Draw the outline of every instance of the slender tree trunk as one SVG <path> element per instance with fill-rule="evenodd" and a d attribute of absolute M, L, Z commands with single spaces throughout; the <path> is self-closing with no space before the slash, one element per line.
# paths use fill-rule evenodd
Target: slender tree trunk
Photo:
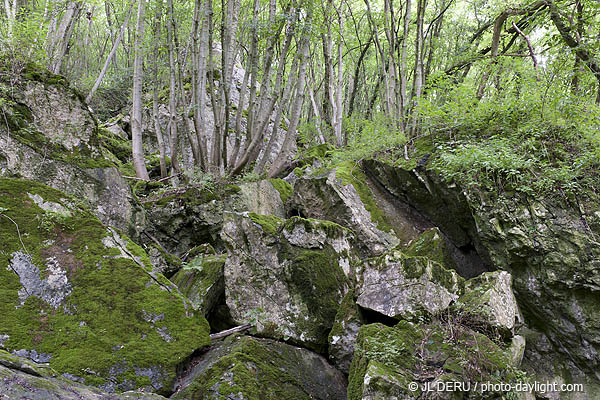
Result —
<path fill-rule="evenodd" d="M 302 43 L 300 53 L 299 69 L 295 97 L 291 112 L 290 123 L 288 127 L 282 148 L 277 158 L 269 170 L 268 176 L 272 178 L 284 171 L 289 166 L 292 146 L 296 138 L 297 128 L 301 113 L 305 94 L 306 72 L 308 61 L 309 38 L 306 30 L 303 35 Z M 305 23 L 310 21 L 311 17 L 310 12 Z"/>
<path fill-rule="evenodd" d="M 49 60 L 48 67 L 53 73 L 58 74 L 61 72 L 62 64 L 66 55 L 75 24 L 79 17 L 83 3 L 76 1 L 71 1 L 67 6 L 67 8 L 61 19 L 57 29 L 52 38 L 50 38 L 49 53 L 48 51 Z"/>
<path fill-rule="evenodd" d="M 124 32 L 129 20 L 132 8 L 135 3 L 131 3 L 128 9 L 126 16 L 120 29 L 119 35 L 113 44 L 111 51 L 108 56 L 100 73 L 96 80 L 94 85 L 90 92 L 86 98 L 86 102 L 89 103 L 93 97 L 93 96 L 100 85 L 108 69 L 110 63 L 117 51 L 119 45 L 123 37 Z"/>
<path fill-rule="evenodd" d="M 156 7 L 156 11 L 153 30 L 154 38 L 153 69 L 153 115 L 154 125 L 159 151 L 159 159 L 161 178 L 167 177 L 166 150 L 162 130 L 159 117 L 159 105 L 158 92 L 160 88 L 160 75 L 158 67 L 159 51 L 159 43 L 161 40 L 162 0 L 158 0 Z M 119 43 L 114 43 L 113 48 L 117 47 Z M 124 30 L 122 27 L 120 37 Z M 108 66 L 108 59 L 106 64 Z M 127 21 L 128 17 L 124 20 Z"/>
<path fill-rule="evenodd" d="M 149 176 L 144 161 L 144 154 L 142 138 L 142 96 L 143 74 L 143 49 L 145 0 L 139 0 L 138 6 L 135 43 L 134 69 L 133 74 L 133 89 L 132 98 L 133 104 L 131 114 L 131 120 L 133 164 L 138 178 L 145 180 L 149 180 Z"/>

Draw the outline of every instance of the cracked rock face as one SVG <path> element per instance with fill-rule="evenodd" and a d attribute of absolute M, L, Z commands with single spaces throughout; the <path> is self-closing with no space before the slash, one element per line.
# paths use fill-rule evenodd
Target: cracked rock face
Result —
<path fill-rule="evenodd" d="M 351 284 L 345 270 L 349 273 L 353 253 L 348 244 L 352 234 L 341 226 L 328 222 L 295 218 L 284 220 L 270 216 L 266 217 L 253 214 L 232 214 L 227 214 L 221 235 L 228 248 L 228 257 L 224 267 L 226 301 L 234 321 L 242 323 L 254 318 L 259 333 L 264 336 L 287 339 L 323 353 L 327 347 L 327 338 L 340 303 Z"/>
<path fill-rule="evenodd" d="M 405 318 L 409 319 L 423 313 L 435 314 L 445 309 L 458 298 L 462 291 L 463 280 L 455 271 L 447 269 L 437 262 L 425 257 L 416 257 L 408 256 L 399 251 L 393 251 L 377 258 L 370 259 L 364 264 L 361 280 L 357 288 L 357 304 L 364 308 L 372 310 L 389 317 L 400 319 Z"/>

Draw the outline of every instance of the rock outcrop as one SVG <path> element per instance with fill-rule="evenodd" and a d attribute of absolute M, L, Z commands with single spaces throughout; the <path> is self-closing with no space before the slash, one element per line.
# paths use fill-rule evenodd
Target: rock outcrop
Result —
<path fill-rule="evenodd" d="M 398 199 L 411 204 L 432 221 L 459 247 L 476 251 L 481 261 L 479 271 L 483 272 L 493 266 L 511 273 L 516 298 L 529 326 L 545 334 L 551 347 L 569 362 L 568 367 L 575 374 L 586 375 L 598 379 L 600 340 L 600 326 L 598 319 L 600 308 L 598 268 L 600 257 L 600 213 L 595 203 L 588 201 L 584 192 L 576 207 L 559 198 L 535 198 L 522 194 L 512 197 L 490 193 L 465 191 L 454 184 L 447 184 L 433 172 L 423 168 L 410 171 L 369 160 L 365 165 L 376 180 Z"/>
<path fill-rule="evenodd" d="M 13 91 L 15 97 L 8 102 L 9 106 L 4 114 L 6 121 L 0 125 L 0 177 L 18 177 L 42 183 L 81 199 L 104 224 L 116 227 L 134 237 L 139 236 L 144 224 L 144 215 L 134 198 L 129 187 L 113 163 L 105 157 L 99 143 L 97 123 L 80 96 L 70 88 L 63 78 L 29 65 L 26 69 L 18 90 Z"/>
<path fill-rule="evenodd" d="M 54 400 L 78 400 L 82 399 L 95 400 L 165 400 L 165 397 L 151 393 L 130 391 L 119 394 L 110 394 L 102 391 L 95 387 L 87 386 L 60 376 L 57 372 L 45 365 L 37 364 L 24 358 L 12 355 L 0 349 L 0 394 L 3 399 Z"/>
<path fill-rule="evenodd" d="M 63 375 L 87 385 L 97 386 L 108 392 L 144 388 L 161 393 L 169 393 L 174 380 L 177 364 L 199 347 L 208 344 L 208 323 L 165 277 L 153 272 L 148 256 L 141 248 L 114 229 L 104 225 L 72 197 L 46 186 L 29 181 L 3 178 L 0 182 L 0 266 L 0 312 L 2 319 L 0 330 L 0 346 L 13 354 L 47 364 Z"/>

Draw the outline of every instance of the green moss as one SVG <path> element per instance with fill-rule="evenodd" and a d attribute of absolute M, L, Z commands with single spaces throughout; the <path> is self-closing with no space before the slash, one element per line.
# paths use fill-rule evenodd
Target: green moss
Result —
<path fill-rule="evenodd" d="M 101 223 L 85 209 L 76 206 L 77 201 L 58 191 L 33 182 L 13 179 L 0 179 L 0 207 L 5 210 L 0 217 L 0 265 L 9 265 L 14 252 L 29 253 L 43 278 L 48 260 L 52 258 L 64 269 L 72 290 L 57 309 L 36 296 L 29 296 L 21 307 L 18 293 L 21 287 L 20 279 L 11 269 L 0 268 L 0 312 L 3 321 L 0 332 L 11 337 L 3 344 L 8 350 L 34 349 L 39 353 L 51 354 L 50 366 L 61 373 L 68 373 L 85 378 L 87 384 L 98 385 L 113 379 L 118 383 L 128 380 L 138 387 L 149 384 L 148 378 L 137 374 L 134 368 L 157 368 L 163 375 L 159 380 L 164 385 L 161 390 L 168 391 L 175 376 L 175 365 L 195 349 L 209 342 L 207 322 L 202 317 L 188 315 L 184 307 L 184 299 L 175 291 L 164 291 L 172 285 L 162 275 L 152 274 L 149 258 L 143 250 L 125 237 L 126 250 L 137 262 L 119 256 L 120 250 L 106 247 L 102 241 L 109 233 Z M 44 213 L 29 197 L 28 193 L 40 195 L 46 202 L 55 202 L 68 209 L 72 215 L 68 230 L 58 223 L 48 230 L 40 228 L 37 216 Z M 172 340 L 168 343 L 157 330 L 165 326 Z M 162 319 L 154 324 L 143 315 L 162 315 Z M 15 225 L 6 216 L 15 221 L 19 228 L 20 238 Z"/>
<path fill-rule="evenodd" d="M 341 336 L 345 334 L 345 329 L 344 325 L 351 321 L 356 321 L 360 325 L 364 324 L 364 321 L 356 304 L 355 299 L 355 293 L 352 288 L 344 297 L 340 305 L 336 314 L 333 326 L 329 334 L 328 342 L 331 343 L 333 339 L 332 338 L 336 336 Z"/>
<path fill-rule="evenodd" d="M 293 192 L 293 188 L 291 184 L 282 179 L 275 179 L 273 178 L 268 180 L 279 193 L 282 201 L 285 204 L 289 197 L 291 197 L 291 196 Z"/>
<path fill-rule="evenodd" d="M 130 141 L 115 134 L 103 128 L 99 128 L 99 137 L 101 145 L 107 150 L 111 153 L 123 164 L 127 163 L 131 161 L 132 153 L 132 149 Z"/>
<path fill-rule="evenodd" d="M 448 250 L 442 235 L 438 228 L 433 228 L 425 231 L 418 237 L 409 243 L 408 247 L 405 248 L 401 251 L 408 256 L 425 256 L 434 261 L 442 265 L 447 269 L 456 269 L 456 266 Z"/>
<path fill-rule="evenodd" d="M 210 187 L 199 185 L 193 185 L 165 192 L 151 199 L 144 203 L 145 208 L 159 207 L 163 207 L 172 202 L 177 202 L 183 205 L 190 207 L 207 203 L 214 200 L 221 200 L 240 192 L 240 186 L 229 184 L 218 184 L 214 187 Z"/>
<path fill-rule="evenodd" d="M 353 233 L 353 231 L 334 222 L 326 220 L 320 220 L 309 218 L 304 218 L 296 216 L 287 219 L 284 223 L 284 229 L 291 232 L 297 224 L 302 224 L 306 232 L 310 233 L 316 230 L 323 230 L 328 238 L 337 238 L 341 237 L 345 234 L 349 235 Z"/>
<path fill-rule="evenodd" d="M 264 232 L 273 235 L 278 235 L 279 230 L 283 223 L 283 220 L 275 216 L 271 215 L 263 215 L 252 213 L 247 214 L 251 220 L 256 224 L 260 225 Z"/>
<path fill-rule="evenodd" d="M 365 207 L 371 215 L 371 220 L 377 225 L 378 229 L 387 232 L 392 232 L 392 227 L 387 221 L 385 215 L 382 211 L 376 204 L 372 194 L 366 182 L 366 177 L 358 165 L 351 161 L 346 161 L 336 166 L 336 177 L 341 180 L 344 185 L 350 184 L 354 187 Z"/>
<path fill-rule="evenodd" d="M 194 258 L 189 262 L 184 264 L 182 268 L 170 279 L 179 289 L 186 298 L 190 300 L 195 307 L 201 310 L 206 315 L 219 299 L 224 289 L 224 265 L 228 255 L 201 255 Z"/>
<path fill-rule="evenodd" d="M 301 375 L 312 373 L 303 371 L 307 366 L 303 365 L 303 361 L 293 347 L 267 341 L 263 341 L 248 337 L 237 337 L 229 342 L 223 356 L 218 359 L 189 385 L 181 391 L 173 395 L 172 399 L 190 399 L 211 398 L 223 400 L 234 398 L 243 398 L 247 400 L 280 400 L 284 399 L 307 400 L 312 398 L 305 388 L 310 385 L 310 377 Z"/>
<path fill-rule="evenodd" d="M 339 304 L 345 290 L 349 286 L 349 282 L 338 262 L 338 255 L 332 247 L 328 245 L 320 250 L 309 250 L 293 246 L 286 243 L 281 249 L 278 255 L 281 263 L 286 260 L 290 263 L 288 269 L 287 278 L 290 292 L 298 294 L 307 308 L 306 325 L 301 319 L 298 323 L 298 328 L 302 331 L 311 332 L 312 336 L 321 339 L 318 343 L 307 344 L 313 349 L 319 352 L 325 352 L 328 346 L 327 337 L 332 327 Z M 320 321 L 320 325 L 313 322 Z"/>
<path fill-rule="evenodd" d="M 368 372 L 375 375 L 388 376 L 392 379 L 375 379 L 370 374 L 369 388 L 371 394 L 375 390 L 379 396 L 389 392 L 410 394 L 407 384 L 412 381 L 423 383 L 429 375 L 440 376 L 444 375 L 455 376 L 457 381 L 466 382 L 510 382 L 516 375 L 509 362 L 509 350 L 501 347 L 484 335 L 451 321 L 437 321 L 427 324 L 415 324 L 405 321 L 401 321 L 393 327 L 376 324 L 362 326 L 357 339 L 354 358 L 350 370 L 348 393 L 348 398 L 352 400 L 362 398 L 364 387 L 364 376 Z"/>

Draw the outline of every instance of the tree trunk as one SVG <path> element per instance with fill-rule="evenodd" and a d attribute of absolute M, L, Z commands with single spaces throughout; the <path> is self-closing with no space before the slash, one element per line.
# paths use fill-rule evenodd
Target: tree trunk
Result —
<path fill-rule="evenodd" d="M 143 48 L 144 26 L 144 0 L 139 0 L 138 6 L 135 43 L 134 69 L 133 72 L 133 84 L 131 120 L 133 164 L 138 178 L 145 180 L 149 180 L 149 176 L 144 161 L 144 153 L 142 141 L 142 96 L 143 74 Z"/>

